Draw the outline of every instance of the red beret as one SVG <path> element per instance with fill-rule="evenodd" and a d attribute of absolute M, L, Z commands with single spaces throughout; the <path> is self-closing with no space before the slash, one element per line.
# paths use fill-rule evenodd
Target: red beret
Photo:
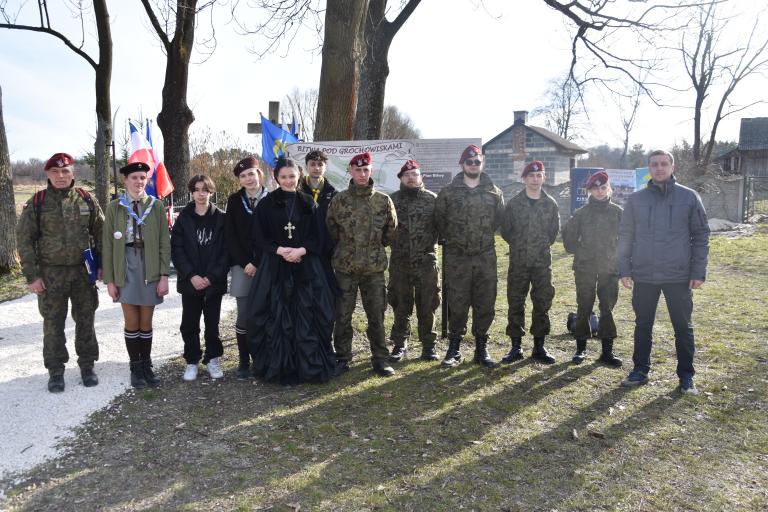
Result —
<path fill-rule="evenodd" d="M 599 187 L 609 182 L 609 177 L 606 171 L 598 171 L 591 175 L 588 179 L 586 183 L 586 189 L 588 190 L 595 187 Z"/>
<path fill-rule="evenodd" d="M 459 162 L 460 165 L 463 164 L 466 159 L 477 156 L 482 154 L 481 150 L 478 146 L 474 145 L 469 145 L 462 153 Z"/>
<path fill-rule="evenodd" d="M 401 168 L 397 175 L 398 178 L 402 178 L 401 177 L 404 172 L 416 169 L 420 169 L 420 164 L 415 160 L 409 160 L 405 162 L 405 163 Z"/>
<path fill-rule="evenodd" d="M 66 167 L 73 165 L 74 161 L 73 157 L 66 153 L 56 153 L 48 159 L 44 167 L 46 171 L 53 167 L 61 168 Z"/>
<path fill-rule="evenodd" d="M 253 168 L 258 168 L 259 160 L 254 156 L 249 156 L 239 161 L 234 168 L 233 172 L 235 176 L 239 176 L 242 171 Z"/>
<path fill-rule="evenodd" d="M 540 172 L 538 171 L 545 172 L 545 167 L 543 161 L 536 160 L 527 164 L 524 168 L 521 176 L 524 177 L 528 174 L 532 172 Z"/>
<path fill-rule="evenodd" d="M 349 165 L 352 166 L 362 167 L 372 165 L 372 156 L 369 152 L 365 152 L 356 155 L 350 160 Z"/>
<path fill-rule="evenodd" d="M 149 165 L 143 162 L 133 162 L 121 168 L 119 172 L 125 176 L 127 176 L 132 173 L 137 172 L 143 172 L 147 173 L 150 169 Z"/>

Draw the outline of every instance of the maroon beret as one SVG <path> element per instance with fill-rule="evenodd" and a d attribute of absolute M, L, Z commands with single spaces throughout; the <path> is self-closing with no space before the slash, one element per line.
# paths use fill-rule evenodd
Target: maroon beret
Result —
<path fill-rule="evenodd" d="M 55 154 L 49 158 L 44 167 L 45 172 L 46 171 L 53 167 L 61 168 L 66 167 L 73 165 L 74 161 L 73 157 L 69 154 L 60 152 Z"/>
<path fill-rule="evenodd" d="M 401 177 L 404 172 L 416 169 L 420 169 L 420 164 L 415 160 L 409 160 L 405 162 L 405 163 L 401 168 L 397 175 L 398 178 L 402 178 Z"/>
<path fill-rule="evenodd" d="M 587 190 L 591 189 L 595 187 L 599 187 L 609 182 L 609 177 L 606 171 L 598 171 L 591 175 L 588 179 L 586 183 L 586 188 Z"/>
<path fill-rule="evenodd" d="M 259 160 L 254 156 L 249 156 L 239 161 L 234 167 L 233 172 L 235 176 L 239 176 L 242 171 L 253 168 L 258 168 Z"/>
<path fill-rule="evenodd" d="M 127 176 L 135 172 L 143 172 L 147 173 L 150 169 L 149 165 L 143 162 L 133 162 L 121 168 L 119 172 L 125 176 Z"/>
<path fill-rule="evenodd" d="M 545 172 L 545 167 L 543 161 L 536 160 L 527 164 L 524 168 L 521 176 L 524 177 L 528 174 L 532 172 L 540 172 L 538 171 Z"/>
<path fill-rule="evenodd" d="M 350 160 L 349 165 L 352 166 L 362 167 L 372 165 L 372 156 L 370 152 L 365 152 L 356 155 Z"/>
<path fill-rule="evenodd" d="M 459 162 L 460 165 L 462 165 L 466 159 L 477 156 L 482 154 L 481 150 L 478 146 L 474 145 L 469 145 L 462 153 Z"/>

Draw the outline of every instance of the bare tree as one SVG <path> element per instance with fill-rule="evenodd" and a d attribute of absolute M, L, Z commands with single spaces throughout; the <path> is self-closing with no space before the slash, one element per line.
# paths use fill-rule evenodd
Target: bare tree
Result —
<path fill-rule="evenodd" d="M 389 21 L 386 17 L 387 11 L 387 0 L 370 0 L 368 11 L 366 16 L 364 37 L 366 48 L 366 52 L 362 64 L 356 108 L 354 138 L 372 140 L 384 137 L 381 132 L 383 124 L 385 89 L 389 72 L 388 57 L 388 51 L 395 36 L 419 4 L 420 0 L 403 0 L 403 7 L 393 21 Z"/>
<path fill-rule="evenodd" d="M 759 36 L 760 18 L 755 18 L 747 37 L 740 38 L 734 46 L 729 46 L 721 40 L 721 35 L 729 31 L 729 22 L 733 19 L 722 16 L 718 13 L 719 0 L 712 0 L 697 8 L 697 15 L 693 20 L 692 32 L 682 36 L 679 49 L 685 69 L 695 95 L 694 104 L 694 132 L 691 157 L 695 166 L 694 175 L 699 176 L 705 174 L 709 167 L 719 125 L 724 118 L 760 102 L 756 101 L 747 105 L 734 105 L 729 98 L 741 82 L 753 75 L 761 75 L 768 67 L 768 36 Z M 705 140 L 703 122 L 703 115 L 707 98 L 712 98 L 716 91 L 720 95 L 714 98 L 717 106 Z"/>
<path fill-rule="evenodd" d="M 47 2 L 38 0 L 39 25 L 22 24 L 17 22 L 18 16 L 25 2 L 21 2 L 19 9 L 15 14 L 10 13 L 5 2 L 0 2 L 0 14 L 3 20 L 0 24 L 0 28 L 32 31 L 51 35 L 62 41 L 67 47 L 93 67 L 95 72 L 95 89 L 97 128 L 94 149 L 96 164 L 95 178 L 97 200 L 103 204 L 106 204 L 109 179 L 110 145 L 112 141 L 112 119 L 110 90 L 112 69 L 112 41 L 110 23 L 106 0 L 93 0 L 93 7 L 98 43 L 98 63 L 83 48 L 85 40 L 85 11 L 82 2 L 78 2 L 75 15 L 80 19 L 82 41 L 76 43 L 57 29 L 52 28 Z"/>
<path fill-rule="evenodd" d="M 416 139 L 421 138 L 421 133 L 414 125 L 409 116 L 403 113 L 395 105 L 388 105 L 384 110 L 380 132 L 377 138 L 390 139 Z"/>
<path fill-rule="evenodd" d="M 311 141 L 315 127 L 315 117 L 317 109 L 318 95 L 318 89 L 314 88 L 305 90 L 295 88 L 285 97 L 291 112 L 292 118 L 295 117 L 297 124 L 298 135 L 300 140 Z"/>
<path fill-rule="evenodd" d="M 17 267 L 19 263 L 15 230 L 16 222 L 15 204 L 10 157 L 4 122 L 2 106 L 2 89 L 0 86 L 0 276 L 8 273 L 13 269 Z"/>
<path fill-rule="evenodd" d="M 195 44 L 196 18 L 200 12 L 217 4 L 216 0 L 201 1 L 195 0 L 140 0 L 167 57 L 165 78 L 162 93 L 162 108 L 156 119 L 162 132 L 164 141 L 164 161 L 176 191 L 185 191 L 189 170 L 190 156 L 188 131 L 195 118 L 187 102 L 187 94 L 190 62 Z M 209 56 L 215 46 L 215 32 L 211 32 L 211 37 L 200 43 L 208 49 Z"/>
<path fill-rule="evenodd" d="M 570 141 L 578 138 L 577 129 L 579 122 L 587 114 L 584 108 L 582 86 L 568 73 L 550 80 L 545 96 L 545 104 L 533 110 L 531 116 L 543 117 L 546 127 L 561 137 Z"/>
<path fill-rule="evenodd" d="M 314 137 L 315 141 L 332 140 L 352 140 L 360 70 L 365 50 L 363 39 L 364 24 L 369 4 L 369 0 L 328 0 L 325 16 L 324 38 L 318 102 Z"/>
<path fill-rule="evenodd" d="M 635 126 L 639 111 L 639 107 L 642 101 L 644 94 L 642 87 L 633 82 L 630 94 L 612 94 L 613 99 L 618 111 L 622 129 L 623 139 L 622 152 L 620 158 L 620 164 L 621 168 L 626 168 L 628 158 L 630 135 Z"/>

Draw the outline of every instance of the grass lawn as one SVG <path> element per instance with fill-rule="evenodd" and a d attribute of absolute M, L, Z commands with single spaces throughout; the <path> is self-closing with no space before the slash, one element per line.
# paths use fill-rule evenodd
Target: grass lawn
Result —
<path fill-rule="evenodd" d="M 34 469 L 10 491 L 6 505 L 13 510 L 231 510 L 312 510 L 490 510 L 495 511 L 564 510 L 755 510 L 768 510 L 768 292 L 768 235 L 765 231 L 748 238 L 713 237 L 708 280 L 704 288 L 695 293 L 696 363 L 700 395 L 682 397 L 676 390 L 674 335 L 662 302 L 656 327 L 651 384 L 632 391 L 617 386 L 628 369 L 614 370 L 594 363 L 599 342 L 591 340 L 589 360 L 578 367 L 569 363 L 575 344 L 564 332 L 566 315 L 576 307 L 570 260 L 557 243 L 553 265 L 557 293 L 552 314 L 553 333 L 548 344 L 559 362 L 549 367 L 525 361 L 488 371 L 468 362 L 450 371 L 416 359 L 417 345 L 390 380 L 376 377 L 369 371 L 367 343 L 359 330 L 365 320 L 356 316 L 355 363 L 351 372 L 328 384 L 285 387 L 233 380 L 236 350 L 229 339 L 226 351 L 227 378 L 217 383 L 205 377 L 192 384 L 180 381 L 184 361 L 178 359 L 162 370 L 163 386 L 157 390 L 123 394 L 107 409 L 96 413 L 68 446 L 68 455 Z M 490 351 L 497 359 L 506 352 L 506 250 L 499 238 L 499 290 Z M 627 362 L 631 357 L 632 316 L 628 292 L 623 290 L 615 313 L 620 335 L 615 349 Z M 471 342 L 467 342 L 463 353 L 471 358 Z M 523 345 L 529 351 L 533 340 L 528 336 Z M 232 334 L 231 317 L 223 331 Z"/>

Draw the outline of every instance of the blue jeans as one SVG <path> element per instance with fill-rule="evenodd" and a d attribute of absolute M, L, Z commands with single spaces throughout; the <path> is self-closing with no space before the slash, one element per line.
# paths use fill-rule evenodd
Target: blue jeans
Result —
<path fill-rule="evenodd" d="M 652 346 L 652 332 L 660 294 L 663 292 L 670 318 L 675 334 L 675 347 L 678 361 L 677 368 L 677 374 L 680 379 L 693 376 L 695 372 L 693 362 L 695 349 L 693 327 L 691 319 L 693 306 L 692 293 L 688 282 L 656 284 L 635 282 L 633 290 L 632 303 L 636 317 L 635 321 L 633 361 L 635 369 L 648 373 L 650 369 L 650 358 Z"/>

